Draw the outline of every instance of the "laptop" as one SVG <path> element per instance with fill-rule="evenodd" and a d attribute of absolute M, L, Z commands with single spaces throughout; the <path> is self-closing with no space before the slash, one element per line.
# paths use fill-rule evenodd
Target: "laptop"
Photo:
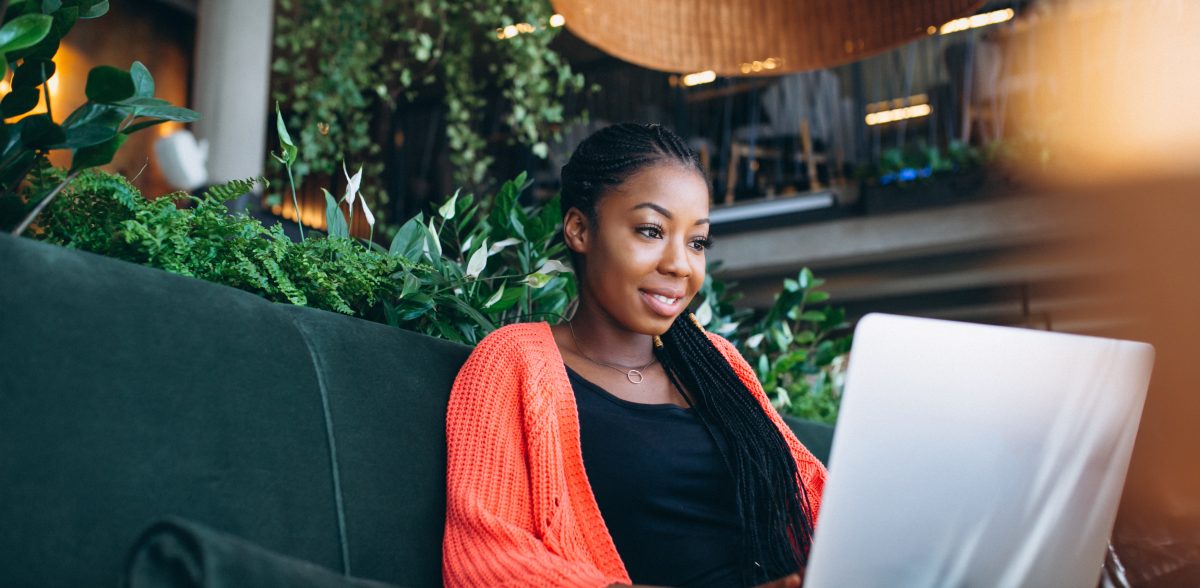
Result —
<path fill-rule="evenodd" d="M 1124 482 L 1150 376 L 1155 351 L 1146 343 L 871 313 L 856 328 L 839 418 L 830 455 L 830 470 L 804 584 L 806 588 L 937 587 L 1096 587 Z"/>

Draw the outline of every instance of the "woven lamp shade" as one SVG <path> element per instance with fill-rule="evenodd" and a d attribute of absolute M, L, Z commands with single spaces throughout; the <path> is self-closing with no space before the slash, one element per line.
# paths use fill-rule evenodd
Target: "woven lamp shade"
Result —
<path fill-rule="evenodd" d="M 771 75 L 824 68 L 860 59 L 926 35 L 948 21 L 974 13 L 985 1 L 975 0 L 551 0 L 556 12 L 565 16 L 566 26 L 577 36 L 615 57 L 651 69 L 679 74 L 711 70 L 718 75 Z"/>

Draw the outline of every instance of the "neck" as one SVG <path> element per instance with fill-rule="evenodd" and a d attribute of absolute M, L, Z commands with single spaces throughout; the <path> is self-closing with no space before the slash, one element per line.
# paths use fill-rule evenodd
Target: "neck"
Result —
<path fill-rule="evenodd" d="M 570 322 L 579 345 L 586 355 L 598 360 L 625 365 L 641 365 L 653 360 L 653 344 L 651 335 L 631 331 L 621 325 L 610 315 L 596 304 L 585 293 L 581 292 L 578 309 Z"/>

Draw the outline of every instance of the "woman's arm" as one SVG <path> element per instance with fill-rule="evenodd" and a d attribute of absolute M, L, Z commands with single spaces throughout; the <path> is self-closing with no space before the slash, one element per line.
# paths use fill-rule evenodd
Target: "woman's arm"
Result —
<path fill-rule="evenodd" d="M 605 576 L 592 562 L 567 558 L 551 549 L 544 541 L 543 526 L 535 518 L 535 510 L 547 515 L 548 509 L 535 508 L 531 486 L 543 481 L 530 479 L 528 447 L 524 428 L 525 410 L 522 393 L 524 367 L 519 342 L 498 332 L 484 339 L 462 367 L 452 389 L 447 416 L 447 512 L 443 548 L 443 579 L 447 586 L 501 586 L 505 585 L 574 586 L 606 586 L 618 579 Z"/>

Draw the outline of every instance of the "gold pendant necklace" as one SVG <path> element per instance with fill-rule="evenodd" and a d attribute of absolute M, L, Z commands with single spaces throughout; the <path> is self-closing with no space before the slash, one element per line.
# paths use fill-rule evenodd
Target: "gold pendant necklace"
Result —
<path fill-rule="evenodd" d="M 658 358 L 654 358 L 649 362 L 644 365 L 634 368 L 612 364 L 596 360 L 590 357 L 584 352 L 579 344 L 573 329 L 573 324 L 568 320 L 568 327 L 577 351 L 586 359 L 596 364 L 611 368 L 624 373 L 629 381 L 634 384 L 640 384 L 645 380 L 642 371 L 656 362 Z"/>

